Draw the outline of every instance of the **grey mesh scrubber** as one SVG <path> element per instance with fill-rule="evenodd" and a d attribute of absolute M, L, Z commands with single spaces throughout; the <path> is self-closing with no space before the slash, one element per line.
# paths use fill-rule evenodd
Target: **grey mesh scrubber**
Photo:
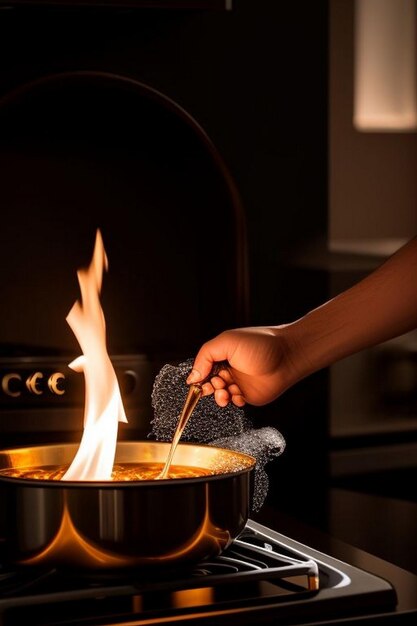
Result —
<path fill-rule="evenodd" d="M 285 441 L 280 432 L 271 427 L 254 429 L 251 421 L 243 410 L 230 403 L 224 408 L 218 406 L 212 395 L 202 397 L 197 404 L 190 419 L 183 432 L 182 440 L 222 447 L 248 454 L 256 458 L 252 511 L 259 511 L 268 492 L 268 477 L 264 468 L 267 463 L 282 454 L 285 448 Z M 161 441 L 171 441 L 173 437 L 182 408 L 186 399 L 189 387 L 186 382 L 194 360 L 189 359 L 176 366 L 168 364 L 163 366 L 155 379 L 152 394 L 152 406 L 154 410 L 154 416 L 151 424 L 152 428 L 149 437 Z"/>

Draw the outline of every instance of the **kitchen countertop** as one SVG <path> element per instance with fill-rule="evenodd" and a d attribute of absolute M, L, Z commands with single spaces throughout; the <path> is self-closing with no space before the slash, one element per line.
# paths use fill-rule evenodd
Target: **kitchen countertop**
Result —
<path fill-rule="evenodd" d="M 251 515 L 252 519 L 308 546 L 388 580 L 395 587 L 398 598 L 398 608 L 405 612 L 412 611 L 415 617 L 417 610 L 417 552 L 416 548 L 417 534 L 417 503 L 339 489 L 330 489 L 327 495 L 329 506 L 328 528 L 324 529 L 313 526 L 307 522 L 282 511 L 276 506 L 265 504 L 258 513 Z M 409 536 L 401 531 L 404 526 L 409 528 Z M 332 511 L 338 511 L 338 515 L 332 515 Z M 385 541 L 380 541 L 385 532 Z M 367 525 L 371 522 L 371 530 Z M 342 518 L 346 521 L 343 525 Z"/>
<path fill-rule="evenodd" d="M 344 487 L 331 489 L 329 493 L 326 529 L 330 534 L 350 544 L 362 549 L 417 575 L 417 501 L 411 501 L 412 489 L 409 482 L 408 490 L 404 489 L 403 497 L 391 497 L 388 483 L 385 489 L 385 496 L 380 492 L 369 493 Z M 403 478 L 400 473 L 398 477 L 400 483 Z M 411 498 L 406 497 L 406 490 Z M 399 492 L 402 484 L 398 484 Z"/>

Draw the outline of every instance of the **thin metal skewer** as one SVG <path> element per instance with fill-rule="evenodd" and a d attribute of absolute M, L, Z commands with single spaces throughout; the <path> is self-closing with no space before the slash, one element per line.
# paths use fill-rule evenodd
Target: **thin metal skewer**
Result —
<path fill-rule="evenodd" d="M 220 370 L 228 368 L 228 362 L 222 361 L 214 364 L 210 373 L 204 380 L 198 383 L 190 385 L 188 392 L 173 438 L 166 462 L 161 472 L 157 478 L 159 479 L 163 479 L 167 477 L 176 448 L 190 417 L 203 393 L 202 386 L 209 380 L 220 372 Z"/>

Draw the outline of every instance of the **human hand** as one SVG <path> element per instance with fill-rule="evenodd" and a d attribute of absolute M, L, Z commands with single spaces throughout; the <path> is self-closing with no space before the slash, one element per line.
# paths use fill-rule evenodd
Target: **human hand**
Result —
<path fill-rule="evenodd" d="M 200 382 L 209 376 L 214 363 L 221 361 L 228 361 L 228 367 L 221 370 L 207 382 L 203 384 L 203 396 L 213 393 L 218 406 L 226 406 L 230 401 L 240 408 L 247 402 L 254 405 L 262 405 L 272 401 L 282 393 L 292 382 L 291 362 L 287 357 L 289 353 L 287 342 L 286 326 L 279 327 L 252 327 L 229 330 L 223 332 L 203 345 L 198 352 L 194 362 L 192 371 L 187 380 L 188 384 Z"/>

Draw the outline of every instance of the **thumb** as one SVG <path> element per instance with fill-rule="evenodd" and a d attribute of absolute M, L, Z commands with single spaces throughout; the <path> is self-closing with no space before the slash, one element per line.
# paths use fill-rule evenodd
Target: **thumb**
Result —
<path fill-rule="evenodd" d="M 213 340 L 203 345 L 197 354 L 194 361 L 193 367 L 187 379 L 187 384 L 197 383 L 209 376 L 214 363 L 218 361 L 222 361 L 227 359 L 225 352 L 216 340 Z"/>
<path fill-rule="evenodd" d="M 187 384 L 198 383 L 206 378 L 210 373 L 213 366 L 213 362 L 211 358 L 204 356 L 199 353 L 196 358 L 194 362 L 193 367 L 187 379 Z"/>

